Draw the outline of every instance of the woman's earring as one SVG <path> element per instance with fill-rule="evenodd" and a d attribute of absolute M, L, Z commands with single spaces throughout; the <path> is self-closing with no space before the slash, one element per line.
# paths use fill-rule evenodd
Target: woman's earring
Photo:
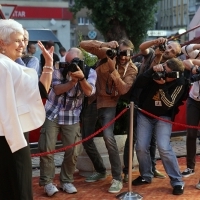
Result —
<path fill-rule="evenodd" d="M 5 50 L 2 50 L 2 54 L 5 54 Z"/>

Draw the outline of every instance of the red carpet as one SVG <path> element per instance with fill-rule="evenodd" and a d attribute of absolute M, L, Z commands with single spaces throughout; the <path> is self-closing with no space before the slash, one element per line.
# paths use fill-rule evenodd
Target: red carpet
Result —
<path fill-rule="evenodd" d="M 200 177 L 200 158 L 198 155 L 197 157 L 196 170 L 194 175 L 184 179 L 185 183 L 185 190 L 183 195 L 178 196 L 172 195 L 172 188 L 169 182 L 170 181 L 168 177 L 164 179 L 160 179 L 154 178 L 152 183 L 144 186 L 133 186 L 132 189 L 133 192 L 136 192 L 143 196 L 143 200 L 200 200 L 200 190 L 197 190 L 195 187 Z M 34 196 L 34 200 L 43 200 L 47 199 L 58 200 L 112 200 L 116 199 L 115 194 L 111 194 L 107 192 L 110 185 L 112 179 L 110 175 L 106 180 L 99 181 L 94 183 L 88 183 L 84 182 L 84 178 L 77 173 L 74 176 L 75 180 L 74 184 L 79 192 L 75 194 L 68 194 L 60 191 L 52 197 L 47 197 L 44 192 L 43 187 L 39 187 L 38 182 L 38 177 L 34 178 L 33 177 Z M 180 170 L 183 171 L 186 167 L 185 162 L 185 158 L 177 158 L 180 166 Z M 166 174 L 164 170 L 163 166 L 160 160 L 157 163 L 157 169 L 165 174 Z M 138 170 L 133 172 L 132 177 L 133 179 L 138 178 L 139 174 Z M 120 193 L 123 192 L 128 192 L 128 184 L 124 184 L 124 186 Z M 57 174 L 54 182 L 59 186 L 59 175 Z"/>

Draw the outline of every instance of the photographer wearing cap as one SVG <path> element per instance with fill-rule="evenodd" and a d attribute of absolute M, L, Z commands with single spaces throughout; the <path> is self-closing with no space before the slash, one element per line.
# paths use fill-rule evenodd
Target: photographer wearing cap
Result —
<path fill-rule="evenodd" d="M 100 60 L 98 64 L 96 69 L 97 75 L 97 83 L 96 85 L 97 89 L 96 93 L 94 97 L 88 101 L 89 105 L 83 114 L 82 133 L 83 139 L 94 133 L 95 129 L 95 125 L 98 117 L 102 126 L 106 125 L 108 123 L 115 117 L 116 111 L 116 107 L 120 96 L 127 93 L 130 89 L 136 77 L 137 73 L 137 68 L 132 62 L 131 57 L 133 54 L 133 45 L 131 41 L 126 39 L 120 41 L 102 42 L 94 40 L 83 41 L 80 43 L 80 47 L 92 54 L 96 55 Z M 117 193 L 123 188 L 122 182 L 122 178 L 121 174 L 122 170 L 122 165 L 120 160 L 118 148 L 113 133 L 114 123 L 107 128 L 103 132 L 103 136 L 106 146 L 108 150 L 109 158 L 111 166 L 111 170 L 113 178 L 111 186 L 107 192 L 113 193 Z M 93 164 L 96 171 L 94 174 L 86 178 L 85 182 L 94 182 L 106 178 L 106 168 L 100 154 L 96 148 L 93 138 L 83 143 L 85 149 Z"/>
<path fill-rule="evenodd" d="M 181 61 L 177 58 L 173 58 L 166 61 L 165 63 L 154 66 L 142 74 L 138 76 L 134 85 L 134 88 L 143 88 L 139 98 L 139 108 L 144 110 L 165 120 L 172 120 L 176 104 L 182 96 L 185 87 L 184 82 L 185 80 L 183 75 L 184 67 Z M 180 172 L 179 167 L 176 156 L 170 144 L 170 140 L 172 128 L 172 124 L 160 120 L 147 115 L 138 110 L 137 113 L 137 131 L 136 152 L 139 164 L 140 176 L 131 182 L 134 185 L 142 185 L 151 183 L 154 176 L 152 169 L 152 163 L 150 155 L 149 148 L 151 140 L 153 133 L 153 129 L 156 139 L 159 153 L 166 172 L 170 179 L 170 183 L 173 188 L 173 194 L 178 195 L 183 194 L 184 183 L 182 180 L 182 176 Z M 169 77 L 168 75 L 155 80 L 154 77 L 155 73 L 164 72 L 165 70 L 165 74 L 169 74 L 173 72 L 177 72 L 177 77 Z"/>
<path fill-rule="evenodd" d="M 81 139 L 80 128 L 80 114 L 84 96 L 89 96 L 94 94 L 96 89 L 95 85 L 97 76 L 95 70 L 90 69 L 87 80 L 86 80 L 83 69 L 80 68 L 86 66 L 81 64 L 83 64 L 83 55 L 81 50 L 77 48 L 72 48 L 68 50 L 65 59 L 65 63 L 58 65 L 63 67 L 54 70 L 53 74 L 52 87 L 45 105 L 46 115 L 46 119 L 41 129 L 41 134 L 39 140 L 39 148 L 40 152 L 47 152 L 55 150 L 58 133 L 60 133 L 63 146 L 68 146 L 75 143 Z M 64 159 L 62 163 L 60 175 L 60 183 L 62 190 L 68 193 L 75 193 L 78 191 L 72 183 L 74 181 L 73 176 L 77 159 L 80 152 L 80 145 L 65 150 Z M 53 179 L 55 174 L 55 168 L 53 154 L 40 157 L 40 178 L 39 182 L 40 186 L 44 186 L 44 189 L 48 196 L 51 196 L 59 191 L 53 183 Z"/>
<path fill-rule="evenodd" d="M 182 47 L 182 51 L 185 55 L 189 57 L 189 59 L 183 61 L 184 64 L 186 69 L 190 71 L 190 79 L 192 83 L 193 83 L 189 92 L 189 97 L 187 98 L 186 105 L 186 121 L 187 125 L 193 126 L 197 126 L 199 125 L 200 117 L 199 112 L 200 114 L 200 60 L 200 53 L 199 55 L 200 44 L 191 44 Z M 194 174 L 195 173 L 195 169 L 196 145 L 196 141 L 197 137 L 198 129 L 188 128 L 187 130 L 186 149 L 187 153 L 186 160 L 187 168 L 182 172 L 182 176 L 184 177 L 188 177 Z M 197 189 L 200 189 L 200 180 L 199 182 L 196 186 Z"/>

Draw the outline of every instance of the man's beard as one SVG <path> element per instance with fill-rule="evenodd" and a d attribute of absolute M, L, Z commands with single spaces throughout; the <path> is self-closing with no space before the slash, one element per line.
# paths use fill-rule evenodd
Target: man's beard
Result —
<path fill-rule="evenodd" d="M 127 60 L 123 60 L 123 62 L 122 64 L 119 57 L 117 60 L 117 63 L 121 66 L 126 66 L 127 64 L 130 60 L 131 59 Z"/>

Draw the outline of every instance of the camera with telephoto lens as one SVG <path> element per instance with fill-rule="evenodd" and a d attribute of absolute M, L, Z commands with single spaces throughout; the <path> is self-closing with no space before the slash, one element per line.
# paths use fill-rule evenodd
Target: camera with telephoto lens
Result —
<path fill-rule="evenodd" d="M 132 49 L 128 49 L 126 50 L 120 51 L 119 47 L 118 47 L 114 49 L 109 49 L 106 51 L 106 55 L 110 58 L 112 59 L 116 56 L 133 56 L 133 50 Z"/>
<path fill-rule="evenodd" d="M 78 71 L 77 65 L 78 67 L 79 65 L 79 67 L 83 72 L 84 70 L 84 61 L 79 59 L 80 58 L 74 58 L 70 63 L 66 62 L 56 62 L 55 65 L 55 69 L 60 69 L 64 68 L 69 72 L 74 72 Z"/>
<path fill-rule="evenodd" d="M 190 79 L 190 80 L 192 83 L 200 80 L 200 68 L 198 68 L 200 67 L 196 68 L 196 72 L 197 74 L 192 75 Z"/>
<path fill-rule="evenodd" d="M 181 72 L 177 71 L 172 71 L 167 73 L 166 71 L 161 71 L 163 72 L 156 72 L 152 74 L 152 78 L 155 80 L 161 80 L 161 78 L 165 79 L 166 77 L 171 78 L 180 78 L 181 74 Z"/>

